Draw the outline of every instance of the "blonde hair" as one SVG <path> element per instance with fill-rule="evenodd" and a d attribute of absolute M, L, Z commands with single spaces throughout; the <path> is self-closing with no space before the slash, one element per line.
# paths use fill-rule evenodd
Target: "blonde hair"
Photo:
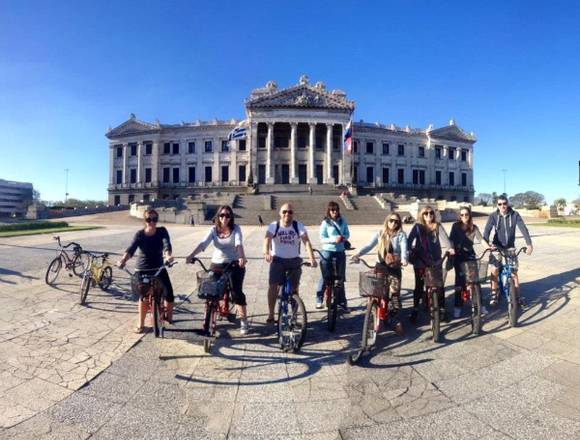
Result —
<path fill-rule="evenodd" d="M 436 220 L 435 213 L 435 211 L 431 206 L 427 205 L 421 210 L 417 220 L 417 222 L 427 229 L 432 231 L 436 230 L 438 224 Z M 432 225 L 428 225 L 426 221 L 425 220 L 425 216 L 424 214 L 428 211 L 432 211 L 434 214 L 434 221 Z"/>
<path fill-rule="evenodd" d="M 402 220 L 400 214 L 393 212 L 386 217 L 383 225 L 383 229 L 379 240 L 378 251 L 380 256 L 384 259 L 387 253 L 389 248 L 390 240 L 396 233 L 402 229 Z M 392 216 L 396 216 L 398 220 L 398 227 L 389 230 L 389 220 Z"/>

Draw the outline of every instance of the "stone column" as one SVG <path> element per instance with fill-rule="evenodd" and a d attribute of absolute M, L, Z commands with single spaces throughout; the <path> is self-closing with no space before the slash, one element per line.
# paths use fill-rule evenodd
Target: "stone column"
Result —
<path fill-rule="evenodd" d="M 187 158 L 186 156 L 187 148 L 187 141 L 182 139 L 183 140 L 179 140 L 180 146 L 180 183 L 186 184 L 188 180 Z"/>
<path fill-rule="evenodd" d="M 316 184 L 315 165 L 314 159 L 315 143 L 315 131 L 316 123 L 309 123 L 309 141 L 308 164 L 308 184 Z"/>
<path fill-rule="evenodd" d="M 297 171 L 296 167 L 297 145 L 297 123 L 293 122 L 291 125 L 290 150 L 290 184 L 297 184 L 298 182 Z"/>
<path fill-rule="evenodd" d="M 333 124 L 326 124 L 326 130 L 327 128 L 326 137 L 326 175 L 325 184 L 335 184 L 332 175 L 332 144 Z"/>
<path fill-rule="evenodd" d="M 345 151 L 344 141 L 345 125 L 341 123 L 341 146 L 342 168 L 342 175 L 341 184 L 348 184 L 352 183 L 351 163 L 352 161 L 352 153 L 350 154 Z M 352 150 L 354 147 L 351 143 Z"/>
<path fill-rule="evenodd" d="M 152 148 L 151 164 L 152 172 L 151 170 L 152 176 L 152 186 L 156 187 L 159 186 L 159 147 L 160 141 L 156 139 L 153 143 Z"/>
<path fill-rule="evenodd" d="M 128 182 L 128 144 L 123 144 L 123 185 L 126 185 Z"/>
<path fill-rule="evenodd" d="M 116 179 L 115 167 L 116 151 L 116 147 L 114 146 L 110 146 L 110 174 L 109 185 L 113 186 L 114 185 L 116 184 L 115 177 Z"/>
<path fill-rule="evenodd" d="M 196 146 L 195 154 L 196 160 L 196 179 L 195 186 L 198 182 L 202 182 L 204 180 L 205 172 L 203 161 L 203 157 L 205 149 L 204 140 L 203 138 L 195 138 Z"/>
<path fill-rule="evenodd" d="M 138 185 L 143 186 L 142 183 L 142 157 L 143 149 L 142 151 L 143 142 L 139 142 L 137 145 L 137 176 L 136 181 Z"/>
<path fill-rule="evenodd" d="M 254 184 L 257 184 L 258 180 L 258 145 L 257 126 L 257 122 L 250 121 L 249 126 L 249 139 L 247 147 L 249 150 L 249 154 L 248 156 L 249 160 L 247 172 L 248 178 L 251 172 Z"/>
<path fill-rule="evenodd" d="M 266 168 L 266 184 L 274 184 L 274 178 L 272 174 L 272 165 L 273 143 L 273 132 L 274 124 L 270 122 L 268 124 L 268 130 L 266 144 L 267 153 Z"/>

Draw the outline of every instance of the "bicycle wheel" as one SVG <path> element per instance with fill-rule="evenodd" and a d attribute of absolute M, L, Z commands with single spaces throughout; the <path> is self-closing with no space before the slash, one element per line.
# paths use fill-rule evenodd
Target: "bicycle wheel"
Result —
<path fill-rule="evenodd" d="M 512 277 L 508 283 L 509 289 L 509 302 L 508 307 L 509 323 L 511 327 L 516 327 L 518 319 L 518 310 L 517 293 L 515 287 L 515 283 Z"/>
<path fill-rule="evenodd" d="M 431 320 L 432 336 L 433 342 L 439 342 L 440 336 L 440 313 L 438 293 L 437 288 L 429 287 L 429 293 L 431 301 Z"/>
<path fill-rule="evenodd" d="M 101 289 L 101 290 L 105 291 L 109 288 L 112 283 L 112 268 L 108 266 L 103 269 L 103 270 L 101 278 L 98 284 Z"/>
<path fill-rule="evenodd" d="M 163 314 L 161 308 L 161 298 L 153 298 L 153 306 L 152 304 L 153 312 L 153 316 L 154 334 L 156 338 L 163 337 Z"/>
<path fill-rule="evenodd" d="M 74 256 L 72 263 L 72 270 L 75 275 L 79 277 L 83 277 L 83 272 L 88 262 L 88 258 L 87 254 L 86 254 L 81 253 Z"/>
<path fill-rule="evenodd" d="M 80 293 L 80 304 L 83 305 L 87 302 L 86 301 L 91 284 L 92 280 L 92 278 L 90 274 L 90 271 L 86 270 L 83 276 L 81 284 Z"/>
<path fill-rule="evenodd" d="M 57 278 L 59 274 L 60 270 L 62 266 L 62 261 L 60 256 L 53 259 L 49 265 L 47 271 L 45 275 L 45 281 L 47 285 L 53 285 Z"/>
<path fill-rule="evenodd" d="M 293 294 L 290 298 L 289 305 L 290 330 L 292 335 L 292 347 L 295 353 L 297 352 L 303 344 L 306 336 L 307 326 L 307 316 L 305 307 L 303 301 L 297 294 Z"/>
<path fill-rule="evenodd" d="M 210 337 L 213 336 L 213 328 L 212 330 L 213 324 L 213 315 L 215 312 L 215 304 L 211 301 L 206 302 L 206 307 L 204 319 L 203 329 L 206 337 L 203 342 L 204 350 L 205 353 L 209 353 L 211 350 L 211 341 Z"/>
<path fill-rule="evenodd" d="M 480 334 L 481 330 L 482 323 L 481 308 L 481 292 L 479 284 L 472 284 L 470 291 L 472 306 L 472 334 L 476 335 Z"/>
<path fill-rule="evenodd" d="M 362 339 L 361 351 L 365 351 L 375 345 L 379 328 L 380 323 L 378 319 L 378 305 L 376 300 L 372 299 L 368 303 L 363 326 Z"/>
<path fill-rule="evenodd" d="M 337 314 L 337 288 L 333 287 L 330 292 L 327 303 L 327 327 L 330 332 L 334 332 L 336 326 Z"/>

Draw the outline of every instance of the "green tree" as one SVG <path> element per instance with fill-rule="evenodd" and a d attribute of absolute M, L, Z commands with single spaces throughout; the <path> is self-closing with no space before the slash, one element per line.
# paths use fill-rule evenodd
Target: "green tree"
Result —
<path fill-rule="evenodd" d="M 479 193 L 475 198 L 474 202 L 479 205 L 486 206 L 487 206 L 493 202 L 493 198 L 492 194 L 488 193 Z"/>
<path fill-rule="evenodd" d="M 555 199 L 553 203 L 557 208 L 558 210 L 562 210 L 566 208 L 567 204 L 566 200 L 563 198 L 557 198 L 559 199 Z"/>

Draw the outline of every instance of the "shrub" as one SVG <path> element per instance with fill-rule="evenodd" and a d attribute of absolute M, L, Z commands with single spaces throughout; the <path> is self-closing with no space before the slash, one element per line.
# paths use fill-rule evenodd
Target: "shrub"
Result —
<path fill-rule="evenodd" d="M 40 221 L 38 222 L 26 222 L 11 224 L 4 225 L 0 225 L 0 232 L 11 231 L 36 230 L 43 229 L 61 228 L 69 226 L 67 222 L 58 222 Z"/>

